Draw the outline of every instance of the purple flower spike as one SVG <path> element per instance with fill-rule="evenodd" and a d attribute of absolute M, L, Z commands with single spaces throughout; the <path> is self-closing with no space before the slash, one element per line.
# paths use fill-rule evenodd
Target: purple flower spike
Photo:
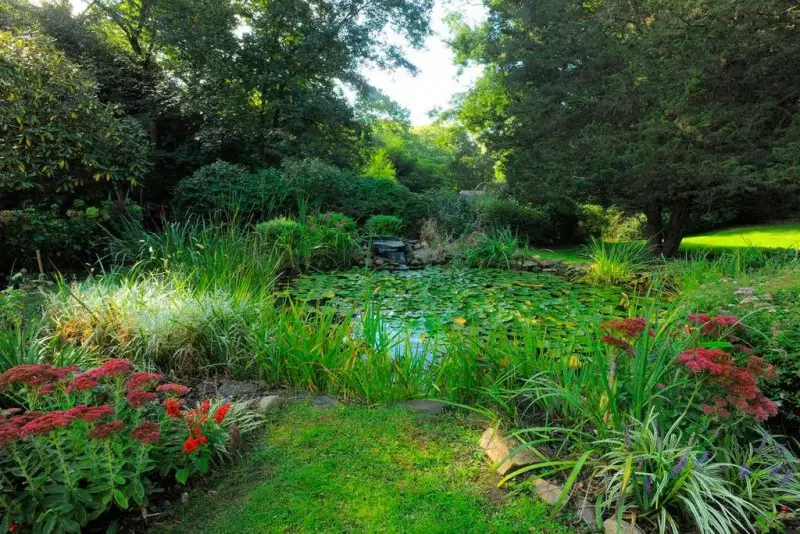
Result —
<path fill-rule="evenodd" d="M 652 479 L 649 475 L 645 475 L 644 480 L 644 487 L 648 495 L 652 495 L 653 487 Z"/>
<path fill-rule="evenodd" d="M 751 472 L 751 471 L 750 467 L 746 464 L 742 464 L 739 468 L 739 476 L 740 480 L 744 481 L 750 476 Z"/>
<path fill-rule="evenodd" d="M 688 452 L 684 452 L 680 460 L 676 464 L 670 474 L 670 478 L 676 478 L 681 475 L 688 463 Z"/>
<path fill-rule="evenodd" d="M 782 488 L 786 487 L 792 480 L 794 474 L 795 473 L 791 471 L 787 471 L 783 477 L 780 482 L 779 487 Z"/>

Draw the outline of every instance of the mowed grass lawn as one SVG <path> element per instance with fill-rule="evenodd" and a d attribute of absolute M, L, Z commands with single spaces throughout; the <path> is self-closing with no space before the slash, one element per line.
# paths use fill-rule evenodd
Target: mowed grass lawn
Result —
<path fill-rule="evenodd" d="M 771 249 L 800 248 L 800 223 L 786 223 L 780 224 L 733 228 L 724 230 L 720 230 L 701 235 L 686 237 L 682 244 L 682 250 L 692 251 L 702 249 L 747 248 L 751 247 Z"/>
<path fill-rule="evenodd" d="M 205 533 L 328 532 L 511 533 L 515 532 L 558 533 L 576 532 L 576 528 L 549 520 L 549 507 L 519 487 L 510 492 L 496 487 L 498 479 L 476 445 L 482 429 L 466 422 L 464 414 L 433 415 L 412 413 L 400 407 L 369 408 L 341 407 L 321 411 L 305 402 L 283 409 L 267 426 L 260 444 L 230 471 L 211 481 L 212 492 L 196 491 L 189 504 L 179 510 L 177 519 L 160 526 L 157 531 Z"/>
<path fill-rule="evenodd" d="M 680 251 L 687 252 L 709 252 L 748 248 L 775 249 L 795 249 L 800 250 L 800 223 L 787 223 L 731 228 L 683 238 Z M 535 250 L 543 259 L 554 259 L 569 262 L 578 262 L 587 261 L 584 247 L 579 245 L 552 249 Z"/>

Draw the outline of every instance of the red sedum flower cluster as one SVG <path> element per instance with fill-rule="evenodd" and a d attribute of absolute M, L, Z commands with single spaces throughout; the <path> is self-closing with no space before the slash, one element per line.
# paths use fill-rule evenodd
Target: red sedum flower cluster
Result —
<path fill-rule="evenodd" d="M 156 400 L 157 400 L 158 396 L 155 392 L 150 392 L 137 389 L 133 389 L 128 392 L 126 396 L 126 400 L 132 408 L 137 409 L 141 408 L 143 405 L 151 403 Z"/>
<path fill-rule="evenodd" d="M 758 420 L 765 420 L 778 414 L 778 405 L 764 395 L 759 386 L 759 379 L 771 380 L 776 378 L 775 370 L 760 357 L 753 355 L 749 356 L 746 365 L 739 364 L 731 353 L 721 349 L 691 348 L 679 355 L 678 362 L 692 373 L 705 376 L 707 381 L 721 390 L 723 394 L 711 397 L 711 404 L 703 403 L 700 408 L 707 414 L 723 417 L 730 415 L 730 408 L 733 407 L 752 416 Z M 703 332 L 709 335 L 717 334 L 728 328 L 740 325 L 739 319 L 728 315 L 710 316 L 706 314 L 690 314 L 689 320 L 700 325 Z"/>
<path fill-rule="evenodd" d="M 616 335 L 605 335 L 600 338 L 600 341 L 606 344 L 620 349 L 632 355 L 634 351 L 631 341 L 638 339 L 645 330 L 647 326 L 646 321 L 643 317 L 635 317 L 626 319 L 612 320 L 605 322 L 600 325 L 601 329 L 608 331 Z"/>
<path fill-rule="evenodd" d="M 104 439 L 115 433 L 122 431 L 125 426 L 125 422 L 117 420 L 106 423 L 97 424 L 92 430 L 89 437 L 92 439 Z"/>
<path fill-rule="evenodd" d="M 729 315 L 720 315 L 714 316 L 704 313 L 687 314 L 689 321 L 699 326 L 703 333 L 707 335 L 720 335 L 727 330 L 742 325 L 737 317 Z"/>
<path fill-rule="evenodd" d="M 136 427 L 130 434 L 131 438 L 136 441 L 143 444 L 152 445 L 158 443 L 161 437 L 159 424 L 152 422 L 143 422 Z"/>
<path fill-rule="evenodd" d="M 148 389 L 163 379 L 162 375 L 155 373 L 134 373 L 129 376 L 126 383 L 126 387 L 129 391 L 139 389 Z"/>
<path fill-rule="evenodd" d="M 0 498 L 6 502 L 16 501 L 20 504 L 3 511 L 8 514 L 7 524 L 20 525 L 25 532 L 32 531 L 37 519 L 53 512 L 53 508 L 39 500 L 44 488 L 73 486 L 85 489 L 86 500 L 74 501 L 75 506 L 84 508 L 83 517 L 107 510 L 111 503 L 125 501 L 143 506 L 146 495 L 141 489 L 151 472 L 174 473 L 178 482 L 185 483 L 194 472 L 207 472 L 213 446 L 231 438 L 220 425 L 229 413 L 230 406 L 226 404 L 213 411 L 208 399 L 193 410 L 184 411 L 180 396 L 189 392 L 189 388 L 177 383 L 162 384 L 163 377 L 157 373 L 135 372 L 130 361 L 113 359 L 83 373 L 76 367 L 60 368 L 48 365 L 21 365 L 0 374 L 0 388 L 11 398 L 18 398 L 27 408 L 0 409 L 0 457 L 6 463 L 17 468 L 4 470 L 4 487 L 0 489 Z M 57 461 L 45 461 L 52 452 Z M 72 518 L 71 511 L 62 515 Z"/>
<path fill-rule="evenodd" d="M 157 391 L 160 392 L 180 396 L 188 394 L 191 390 L 187 387 L 183 385 L 174 383 L 167 383 L 169 384 L 164 384 L 157 387 Z"/>

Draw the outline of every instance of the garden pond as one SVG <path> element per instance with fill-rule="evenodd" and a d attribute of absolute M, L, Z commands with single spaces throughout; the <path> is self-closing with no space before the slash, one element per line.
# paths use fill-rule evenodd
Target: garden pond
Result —
<path fill-rule="evenodd" d="M 367 303 L 379 313 L 384 327 L 397 332 L 409 332 L 415 336 L 435 335 L 454 328 L 473 328 L 483 332 L 505 329 L 511 332 L 524 328 L 539 329 L 546 333 L 548 342 L 568 341 L 587 342 L 599 323 L 612 318 L 628 316 L 629 296 L 618 287 L 593 286 L 569 281 L 553 274 L 490 269 L 461 268 L 446 266 L 420 270 L 388 272 L 359 269 L 301 276 L 294 280 L 282 294 L 312 306 L 333 307 L 342 314 L 363 313 Z"/>

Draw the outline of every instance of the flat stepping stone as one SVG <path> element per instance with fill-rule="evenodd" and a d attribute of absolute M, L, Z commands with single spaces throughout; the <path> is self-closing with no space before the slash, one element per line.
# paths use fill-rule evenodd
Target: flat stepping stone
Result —
<path fill-rule="evenodd" d="M 501 431 L 490 427 L 483 434 L 479 441 L 479 445 L 494 464 L 500 464 L 497 468 L 498 475 L 503 476 L 527 466 L 534 464 L 537 460 L 534 456 L 528 449 L 524 448 L 517 451 L 511 456 L 512 451 L 515 451 L 520 445 L 518 441 L 514 439 L 504 437 Z"/>
<path fill-rule="evenodd" d="M 313 398 L 312 404 L 315 408 L 320 409 L 331 409 L 336 407 L 341 406 L 341 402 L 333 397 L 327 396 L 318 396 Z"/>
<path fill-rule="evenodd" d="M 441 401 L 431 400 L 413 400 L 400 403 L 400 405 L 411 411 L 433 414 L 437 414 L 443 412 L 447 406 L 447 404 Z"/>

